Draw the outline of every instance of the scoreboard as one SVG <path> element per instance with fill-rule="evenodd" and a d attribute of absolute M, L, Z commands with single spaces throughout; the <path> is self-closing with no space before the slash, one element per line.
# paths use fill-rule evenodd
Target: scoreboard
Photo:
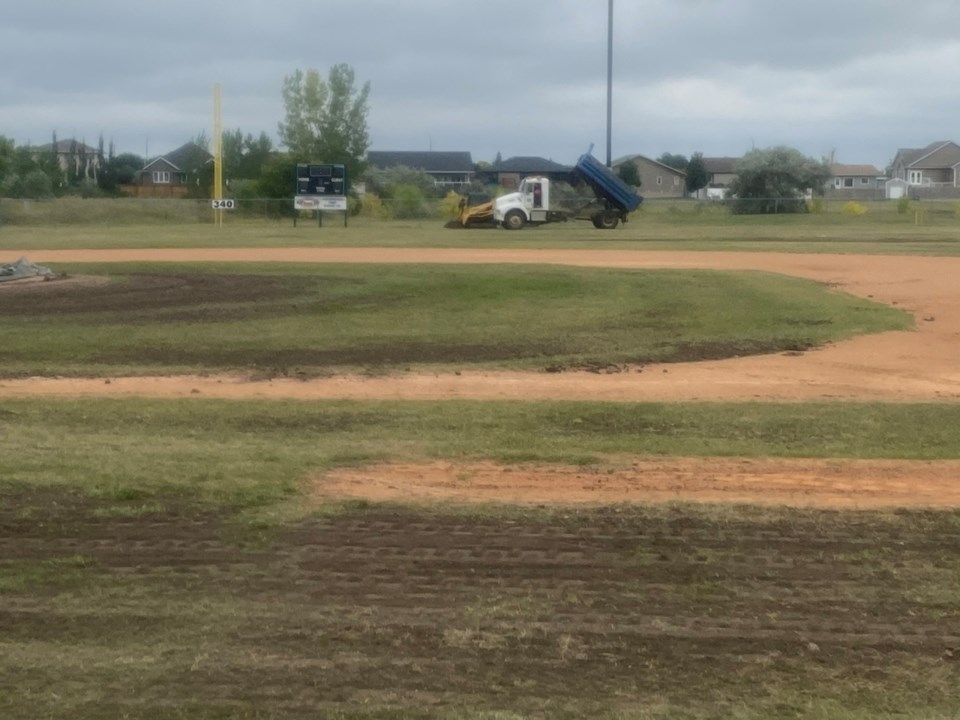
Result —
<path fill-rule="evenodd" d="M 297 164 L 296 196 L 346 196 L 348 189 L 346 167 L 341 164 Z"/>

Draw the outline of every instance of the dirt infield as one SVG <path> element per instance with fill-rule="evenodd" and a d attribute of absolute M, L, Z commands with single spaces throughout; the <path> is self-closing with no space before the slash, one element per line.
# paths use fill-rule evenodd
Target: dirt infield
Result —
<path fill-rule="evenodd" d="M 813 279 L 849 293 L 903 308 L 916 316 L 915 330 L 862 337 L 801 354 L 770 355 L 714 361 L 652 365 L 611 374 L 584 372 L 556 373 L 462 371 L 457 373 L 399 374 L 386 377 L 347 375 L 304 382 L 279 380 L 251 381 L 241 377 L 195 377 L 116 379 L 107 385 L 101 380 L 33 379 L 3 382 L 0 388 L 5 395 L 115 395 L 291 398 L 314 399 L 557 399 L 623 401 L 681 401 L 704 400 L 794 401 L 843 399 L 921 402 L 960 402 L 960 262 L 960 258 L 752 253 L 475 249 L 290 248 L 282 249 L 67 250 L 22 252 L 38 263 L 143 261 L 360 263 L 538 263 L 625 268 L 694 268 L 765 271 Z"/>

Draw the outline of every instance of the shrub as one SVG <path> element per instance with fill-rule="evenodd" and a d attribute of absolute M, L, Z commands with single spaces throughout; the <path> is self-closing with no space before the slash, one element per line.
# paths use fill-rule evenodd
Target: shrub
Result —
<path fill-rule="evenodd" d="M 858 216 L 866 214 L 867 210 L 863 204 L 855 201 L 848 201 L 843 206 L 842 210 L 845 215 Z"/>
<path fill-rule="evenodd" d="M 458 219 L 460 212 L 460 206 L 461 196 L 456 192 L 451 189 L 438 205 L 438 216 L 444 219 Z"/>
<path fill-rule="evenodd" d="M 897 212 L 900 214 L 907 214 L 910 208 L 910 202 L 909 198 L 905 197 L 901 197 L 898 201 L 897 206 Z"/>
<path fill-rule="evenodd" d="M 366 192 L 360 200 L 359 216 L 381 220 L 385 220 L 390 219 L 390 212 L 378 195 L 372 192 Z"/>
<path fill-rule="evenodd" d="M 53 189 L 52 182 L 49 176 L 41 170 L 32 170 L 26 174 L 23 180 L 23 191 L 24 197 L 35 199 L 45 199 L 53 197 Z"/>
<path fill-rule="evenodd" d="M 815 197 L 808 201 L 808 212 L 818 214 L 823 214 L 826 210 L 826 204 L 824 198 L 820 197 Z"/>
<path fill-rule="evenodd" d="M 395 187 L 393 199 L 393 217 L 399 219 L 413 219 L 427 217 L 424 194 L 420 188 L 414 185 L 401 184 Z"/>

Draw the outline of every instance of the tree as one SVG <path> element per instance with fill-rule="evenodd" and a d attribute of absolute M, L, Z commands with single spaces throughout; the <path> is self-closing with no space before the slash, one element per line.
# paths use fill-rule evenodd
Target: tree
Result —
<path fill-rule="evenodd" d="M 686 156 L 680 154 L 662 153 L 657 159 L 657 161 L 667 166 L 678 170 L 685 171 L 688 164 L 688 160 Z"/>
<path fill-rule="evenodd" d="M 112 194 L 119 194 L 121 185 L 133 185 L 138 175 L 145 163 L 141 156 L 130 153 L 113 154 L 113 144 L 111 140 L 111 150 L 105 163 L 98 174 L 98 183 L 101 189 Z"/>
<path fill-rule="evenodd" d="M 225 131 L 222 136 L 223 173 L 224 179 L 230 182 L 238 180 L 254 180 L 260 177 L 264 165 L 270 157 L 273 151 L 272 142 L 265 132 L 261 132 L 259 137 L 255 138 L 250 134 L 244 136 L 241 129 L 231 131 Z"/>
<path fill-rule="evenodd" d="M 13 140 L 1 135 L 0 136 L 0 182 L 9 173 L 13 172 L 15 165 L 15 144 Z"/>
<path fill-rule="evenodd" d="M 330 69 L 328 79 L 324 80 L 317 69 L 308 69 L 305 73 L 298 69 L 284 80 L 283 95 L 285 110 L 285 121 L 278 124 L 280 140 L 300 162 L 339 163 L 346 165 L 350 182 L 360 177 L 365 165 L 363 160 L 369 145 L 369 133 L 367 124 L 369 81 L 357 90 L 353 68 L 346 64 L 337 64 Z"/>
<path fill-rule="evenodd" d="M 639 170 L 635 162 L 631 161 L 626 161 L 619 166 L 618 171 L 619 177 L 627 184 L 634 187 L 641 187 L 641 180 Z"/>
<path fill-rule="evenodd" d="M 786 146 L 779 146 L 774 148 L 752 150 L 741 158 L 735 165 L 736 178 L 730 184 L 730 192 L 737 197 L 732 209 L 734 213 L 749 214 L 805 212 L 807 208 L 804 198 L 805 191 L 812 190 L 822 193 L 825 184 L 832 175 L 828 163 L 805 156 L 797 150 Z"/>
<path fill-rule="evenodd" d="M 695 152 L 691 157 L 686 168 L 686 188 L 687 192 L 692 194 L 707 186 L 709 178 L 701 152 Z"/>

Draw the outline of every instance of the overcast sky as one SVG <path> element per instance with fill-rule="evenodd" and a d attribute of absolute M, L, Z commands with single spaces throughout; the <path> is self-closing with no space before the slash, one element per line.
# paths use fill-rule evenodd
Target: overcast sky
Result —
<path fill-rule="evenodd" d="M 223 128 L 274 137 L 283 113 L 281 90 L 284 77 L 299 69 L 351 64 L 359 81 L 371 82 L 369 126 L 373 150 L 467 150 L 476 161 L 531 154 L 570 164 L 593 142 L 598 159 L 606 154 L 607 0 L 230 0 L 166 0 L 150 3 L 121 0 L 4 0 L 0 6 L 0 133 L 22 144 L 48 144 L 53 131 L 95 145 L 100 134 L 119 151 L 151 156 L 171 151 L 202 131 L 213 134 L 212 85 L 221 83 Z M 751 148 L 787 144 L 817 158 L 834 152 L 837 162 L 886 166 L 899 147 L 922 147 L 937 140 L 960 140 L 960 2 L 954 0 L 614 0 L 613 155 L 671 153 L 739 156 Z"/>

